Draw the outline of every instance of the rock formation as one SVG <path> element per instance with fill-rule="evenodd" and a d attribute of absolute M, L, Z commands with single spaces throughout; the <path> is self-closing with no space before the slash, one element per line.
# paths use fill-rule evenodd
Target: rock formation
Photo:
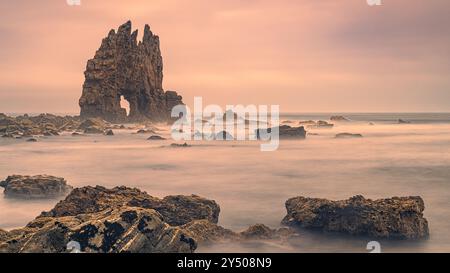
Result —
<path fill-rule="evenodd" d="M 172 107 L 182 103 L 182 97 L 173 91 L 164 92 L 162 84 L 163 80 L 163 63 L 160 48 L 159 37 L 150 32 L 150 27 L 146 24 L 142 41 L 137 42 L 138 30 L 132 31 L 131 21 L 128 22 L 119 27 L 118 31 L 111 30 L 108 35 L 102 42 L 94 57 L 87 62 L 82 95 L 79 102 L 82 118 L 99 117 L 111 122 L 141 121 L 145 120 L 162 121 L 169 120 Z M 120 106 L 121 96 L 129 102 L 130 110 L 128 117 L 125 109 Z"/>
<path fill-rule="evenodd" d="M 335 138 L 362 138 L 363 136 L 362 134 L 346 133 L 339 133 L 335 135 Z"/>
<path fill-rule="evenodd" d="M 72 190 L 72 187 L 67 184 L 64 178 L 57 177 L 46 175 L 27 176 L 17 175 L 12 175 L 7 177 L 4 181 L 0 182 L 0 186 L 5 188 L 4 193 L 6 197 L 19 198 L 31 199 L 44 198 L 54 198 L 66 195 Z"/>
<path fill-rule="evenodd" d="M 306 133 L 307 133 L 303 126 L 297 127 L 293 127 L 286 125 L 282 125 L 278 127 L 279 131 L 279 138 L 282 139 L 305 139 L 306 137 Z M 273 128 L 270 128 L 266 129 L 257 129 L 255 133 L 257 137 L 257 139 L 261 139 L 266 140 L 264 139 L 270 138 L 270 135 L 273 130 Z"/>
<path fill-rule="evenodd" d="M 221 241 L 234 240 L 270 239 L 291 236 L 296 234 L 286 229 L 273 230 L 263 225 L 255 225 L 240 233 L 229 230 L 217 225 L 220 208 L 215 202 L 195 195 L 187 196 L 169 196 L 162 199 L 153 197 L 142 191 L 125 187 L 118 187 L 111 189 L 96 186 L 75 189 L 63 200 L 58 203 L 52 210 L 43 213 L 25 227 L 7 232 L 0 230 L 0 252 L 19 253 L 27 252 L 50 253 L 68 252 L 67 247 L 68 243 L 72 241 L 79 243 L 82 252 L 107 253 L 118 252 L 149 253 L 162 252 L 166 253 L 171 252 L 183 253 L 194 252 L 198 244 Z"/>
<path fill-rule="evenodd" d="M 59 202 L 53 209 L 48 212 L 43 212 L 40 217 L 51 217 L 74 216 L 84 213 L 92 213 L 101 211 L 113 207 L 130 206 L 154 209 L 160 213 L 166 222 L 172 225 L 181 225 L 191 221 L 205 219 L 217 224 L 220 210 L 219 205 L 215 202 L 195 195 L 189 196 L 168 196 L 162 199 L 151 196 L 141 190 L 124 187 L 118 187 L 109 189 L 99 186 L 94 187 L 88 186 L 89 187 L 78 188 L 74 189 L 64 200 Z"/>
<path fill-rule="evenodd" d="M 35 136 L 56 136 L 63 131 L 74 130 L 79 126 L 80 122 L 78 117 L 64 116 L 65 117 L 48 114 L 41 114 L 37 116 L 33 116 L 23 115 L 15 117 L 10 117 L 0 113 L 0 134 L 2 137 L 15 138 L 19 138 Z"/>
<path fill-rule="evenodd" d="M 345 121 L 343 122 L 349 121 L 350 121 L 350 120 L 343 116 L 337 115 L 338 116 L 334 116 L 330 117 L 331 122 L 332 121 L 339 122 Z"/>
<path fill-rule="evenodd" d="M 284 224 L 297 226 L 305 228 L 320 229 L 324 231 L 335 232 L 341 232 L 356 235 L 365 235 L 378 238 L 399 239 L 416 239 L 428 237 L 429 233 L 428 224 L 427 220 L 423 217 L 424 203 L 420 197 L 395 197 L 388 199 L 373 200 L 367 199 L 361 196 L 356 196 L 347 200 L 339 201 L 332 201 L 324 199 L 297 197 L 290 199 L 286 201 L 287 216 L 283 220 Z"/>

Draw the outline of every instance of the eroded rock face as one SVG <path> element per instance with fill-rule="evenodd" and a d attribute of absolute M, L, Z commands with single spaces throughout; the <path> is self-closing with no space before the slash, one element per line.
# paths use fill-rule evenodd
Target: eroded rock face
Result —
<path fill-rule="evenodd" d="M 132 31 L 131 21 L 128 22 L 119 27 L 118 31 L 111 30 L 108 35 L 102 42 L 93 59 L 88 61 L 86 69 L 82 95 L 79 102 L 82 118 L 99 117 L 111 122 L 140 121 L 145 120 L 162 121 L 169 120 L 172 107 L 182 103 L 182 98 L 174 91 L 164 92 L 162 85 L 163 77 L 163 63 L 160 48 L 159 37 L 150 32 L 150 27 L 146 24 L 142 41 L 137 42 L 138 30 Z M 128 117 L 125 109 L 120 106 L 121 96 L 129 102 L 130 112 Z"/>
<path fill-rule="evenodd" d="M 0 182 L 0 186 L 5 188 L 4 192 L 5 196 L 12 198 L 37 199 L 40 198 L 54 198 L 66 195 L 72 190 L 72 187 L 68 185 L 64 178 L 46 175 L 27 176 L 19 175 L 12 175 L 7 177 L 4 181 Z"/>
<path fill-rule="evenodd" d="M 219 213 L 219 207 L 215 202 L 194 195 L 190 196 L 169 196 L 163 199 L 152 197 L 140 190 L 123 187 L 108 189 L 97 186 L 76 189 L 64 200 L 59 203 L 50 211 L 42 214 L 24 228 L 13 230 L 8 232 L 0 230 L 0 252 L 17 253 L 29 252 L 36 253 L 56 253 L 67 252 L 68 243 L 73 241 L 78 243 L 82 252 L 105 253 L 123 252 L 144 253 L 172 252 L 183 253 L 194 252 L 199 244 L 233 240 L 271 239 L 292 235 L 284 229 L 273 230 L 263 225 L 255 225 L 243 232 L 234 232 L 217 225 Z"/>
<path fill-rule="evenodd" d="M 339 201 L 332 201 L 324 199 L 297 197 L 287 200 L 286 205 L 287 211 L 287 215 L 283 220 L 284 224 L 333 232 L 341 232 L 356 235 L 366 235 L 379 238 L 400 239 L 416 239 L 428 237 L 429 233 L 428 224 L 427 220 L 423 217 L 424 205 L 422 198 L 418 197 L 395 197 L 388 199 L 373 200 L 367 199 L 361 196 L 356 196 L 347 200 Z"/>
<path fill-rule="evenodd" d="M 194 251 L 196 247 L 195 243 L 188 234 L 178 227 L 173 227 L 164 222 L 161 215 L 156 210 L 133 207 L 121 207 L 100 211 L 102 212 L 63 217 L 40 217 L 30 223 L 23 229 L 11 231 L 8 235 L 7 240 L 0 244 L 0 252 L 27 253 L 55 253 L 68 252 L 67 244 L 72 241 L 79 242 L 82 252 L 99 253 L 131 252 L 136 253 L 189 253 Z"/>
<path fill-rule="evenodd" d="M 219 205 L 214 201 L 203 198 L 195 195 L 187 196 L 168 196 L 162 199 L 148 195 L 147 193 L 139 190 L 125 187 L 118 187 L 109 189 L 99 186 L 94 187 L 88 186 L 89 187 L 78 188 L 74 189 L 65 199 L 61 201 L 51 210 L 47 212 L 43 212 L 40 217 L 51 217 L 74 216 L 81 214 L 94 213 L 111 208 L 116 208 L 124 206 L 129 206 L 154 209 L 161 214 L 165 222 L 175 226 L 182 225 L 194 220 L 200 220 L 205 219 L 217 224 L 220 211 Z"/>

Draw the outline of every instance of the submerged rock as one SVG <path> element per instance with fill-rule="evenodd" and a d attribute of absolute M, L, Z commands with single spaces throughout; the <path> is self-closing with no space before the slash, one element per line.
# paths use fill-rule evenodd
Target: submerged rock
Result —
<path fill-rule="evenodd" d="M 7 177 L 4 181 L 0 182 L 0 186 L 5 188 L 4 193 L 7 197 L 32 199 L 39 198 L 54 198 L 62 196 L 68 194 L 72 187 L 68 185 L 64 178 L 46 175 L 27 176 L 17 175 L 12 175 Z"/>
<path fill-rule="evenodd" d="M 376 200 L 366 199 L 362 196 L 355 196 L 347 200 L 339 201 L 332 201 L 325 199 L 298 197 L 293 198 L 286 201 L 287 214 L 281 223 L 305 228 L 318 229 L 330 232 L 340 232 L 355 235 L 365 235 L 378 238 L 399 239 L 416 239 L 425 238 L 429 236 L 428 221 L 423 217 L 424 203 L 421 197 L 395 197 L 388 199 L 384 199 Z"/>
<path fill-rule="evenodd" d="M 404 120 L 403 119 L 399 119 L 398 122 L 400 124 L 409 124 L 412 122 Z"/>
<path fill-rule="evenodd" d="M 338 121 L 336 122 L 345 121 L 350 121 L 350 120 L 343 116 L 338 115 L 330 117 L 330 120 L 333 121 Z"/>
<path fill-rule="evenodd" d="M 318 129 L 325 128 L 333 128 L 335 124 L 329 123 L 326 121 L 318 120 L 320 121 L 318 121 L 313 124 L 308 125 L 307 127 L 310 128 L 314 128 Z"/>
<path fill-rule="evenodd" d="M 148 138 L 146 139 L 149 140 L 166 140 L 166 138 L 164 138 L 158 135 L 153 135 Z"/>
<path fill-rule="evenodd" d="M 340 134 L 336 134 L 335 138 L 361 138 L 364 136 L 361 134 L 345 133 L 338 133 Z"/>
<path fill-rule="evenodd" d="M 185 142 L 184 144 L 173 143 L 172 142 L 171 147 L 184 147 L 182 148 L 187 147 L 191 147 L 191 145 L 189 145 Z"/>
<path fill-rule="evenodd" d="M 27 142 L 38 142 L 38 139 L 36 138 L 31 138 L 27 139 Z"/>

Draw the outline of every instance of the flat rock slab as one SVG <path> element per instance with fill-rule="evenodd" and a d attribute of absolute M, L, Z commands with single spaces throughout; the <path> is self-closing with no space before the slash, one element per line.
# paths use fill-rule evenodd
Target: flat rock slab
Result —
<path fill-rule="evenodd" d="M 67 194 L 72 190 L 71 186 L 67 184 L 66 180 L 64 178 L 47 175 L 26 176 L 22 175 L 12 175 L 7 177 L 4 181 L 0 182 L 0 186 L 4 188 L 4 193 L 6 197 L 27 199 L 54 198 L 63 196 Z"/>

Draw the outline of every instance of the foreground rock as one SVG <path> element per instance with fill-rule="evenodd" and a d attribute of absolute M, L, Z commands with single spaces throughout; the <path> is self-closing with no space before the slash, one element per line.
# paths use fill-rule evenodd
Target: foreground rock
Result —
<path fill-rule="evenodd" d="M 120 122 L 150 120 L 161 121 L 169 120 L 172 107 L 182 103 L 182 97 L 173 91 L 164 92 L 162 85 L 163 77 L 163 62 L 160 50 L 159 37 L 152 33 L 149 26 L 145 25 L 142 41 L 137 42 L 138 30 L 132 31 L 132 26 L 130 20 L 119 27 L 118 31 L 112 30 L 102 42 L 93 59 L 88 60 L 86 68 L 82 95 L 79 101 L 82 118 L 99 117 L 111 122 Z M 125 109 L 120 106 L 122 95 L 130 104 L 130 114 L 128 117 Z"/>
<path fill-rule="evenodd" d="M 81 214 L 98 212 L 110 208 L 128 206 L 156 209 L 162 216 L 164 221 L 172 225 L 182 225 L 194 220 L 200 220 L 205 219 L 213 223 L 217 223 L 220 211 L 219 205 L 214 201 L 203 198 L 195 195 L 187 196 L 168 196 L 162 199 L 148 195 L 147 193 L 139 190 L 125 187 L 118 187 L 109 189 L 99 186 L 94 187 L 88 186 L 89 187 L 78 188 L 74 189 L 65 199 L 61 201 L 51 210 L 47 212 L 43 212 L 40 217 L 52 217 L 75 216 Z"/>
<path fill-rule="evenodd" d="M 294 235 L 286 229 L 273 230 L 263 225 L 255 225 L 240 233 L 229 230 L 217 225 L 220 208 L 214 201 L 196 196 L 170 196 L 160 199 L 139 190 L 123 187 L 108 189 L 98 186 L 75 189 L 64 200 L 59 202 L 52 210 L 43 213 L 24 228 L 6 232 L 0 230 L 0 252 L 45 252 L 49 253 L 60 252 L 67 252 L 67 244 L 72 241 L 78 242 L 83 252 L 105 253 L 120 252 L 147 253 L 163 252 L 168 253 L 172 252 L 183 253 L 194 252 L 198 244 L 230 240 L 271 239 Z"/>
<path fill-rule="evenodd" d="M 16 175 L 12 175 L 7 177 L 4 181 L 0 182 L 0 186 L 4 188 L 4 193 L 6 197 L 19 198 L 31 199 L 48 198 L 54 198 L 63 196 L 69 193 L 72 189 L 72 187 L 68 185 L 64 178 L 57 177 L 46 175 L 28 176 Z"/>
<path fill-rule="evenodd" d="M 419 197 L 396 197 L 388 199 L 373 200 L 367 199 L 361 196 L 356 196 L 347 200 L 339 201 L 332 201 L 324 199 L 297 197 L 287 200 L 286 204 L 287 216 L 283 219 L 282 224 L 298 226 L 304 228 L 318 229 L 331 232 L 340 232 L 355 235 L 365 235 L 378 238 L 399 239 L 416 239 L 425 238 L 429 236 L 428 221 L 423 217 L 424 205 L 423 200 Z"/>
<path fill-rule="evenodd" d="M 306 137 L 306 133 L 307 133 L 303 126 L 297 127 L 292 127 L 287 125 L 283 125 L 278 127 L 265 129 L 257 129 L 256 132 L 257 139 L 262 139 L 262 140 L 270 138 L 270 134 L 271 134 L 273 130 L 278 128 L 279 132 L 279 138 L 282 139 L 282 138 L 287 139 L 305 139 Z"/>
<path fill-rule="evenodd" d="M 28 224 L 25 228 L 9 232 L 6 242 L 0 244 L 0 252 L 41 253 L 54 253 L 67 252 L 67 245 L 71 240 L 79 243 L 83 252 L 100 253 L 128 252 L 139 253 L 176 252 L 181 254 L 195 251 L 195 244 L 186 232 L 178 227 L 173 227 L 163 221 L 162 217 L 156 210 L 133 207 L 109 208 L 100 212 L 64 217 L 40 217 Z"/>

